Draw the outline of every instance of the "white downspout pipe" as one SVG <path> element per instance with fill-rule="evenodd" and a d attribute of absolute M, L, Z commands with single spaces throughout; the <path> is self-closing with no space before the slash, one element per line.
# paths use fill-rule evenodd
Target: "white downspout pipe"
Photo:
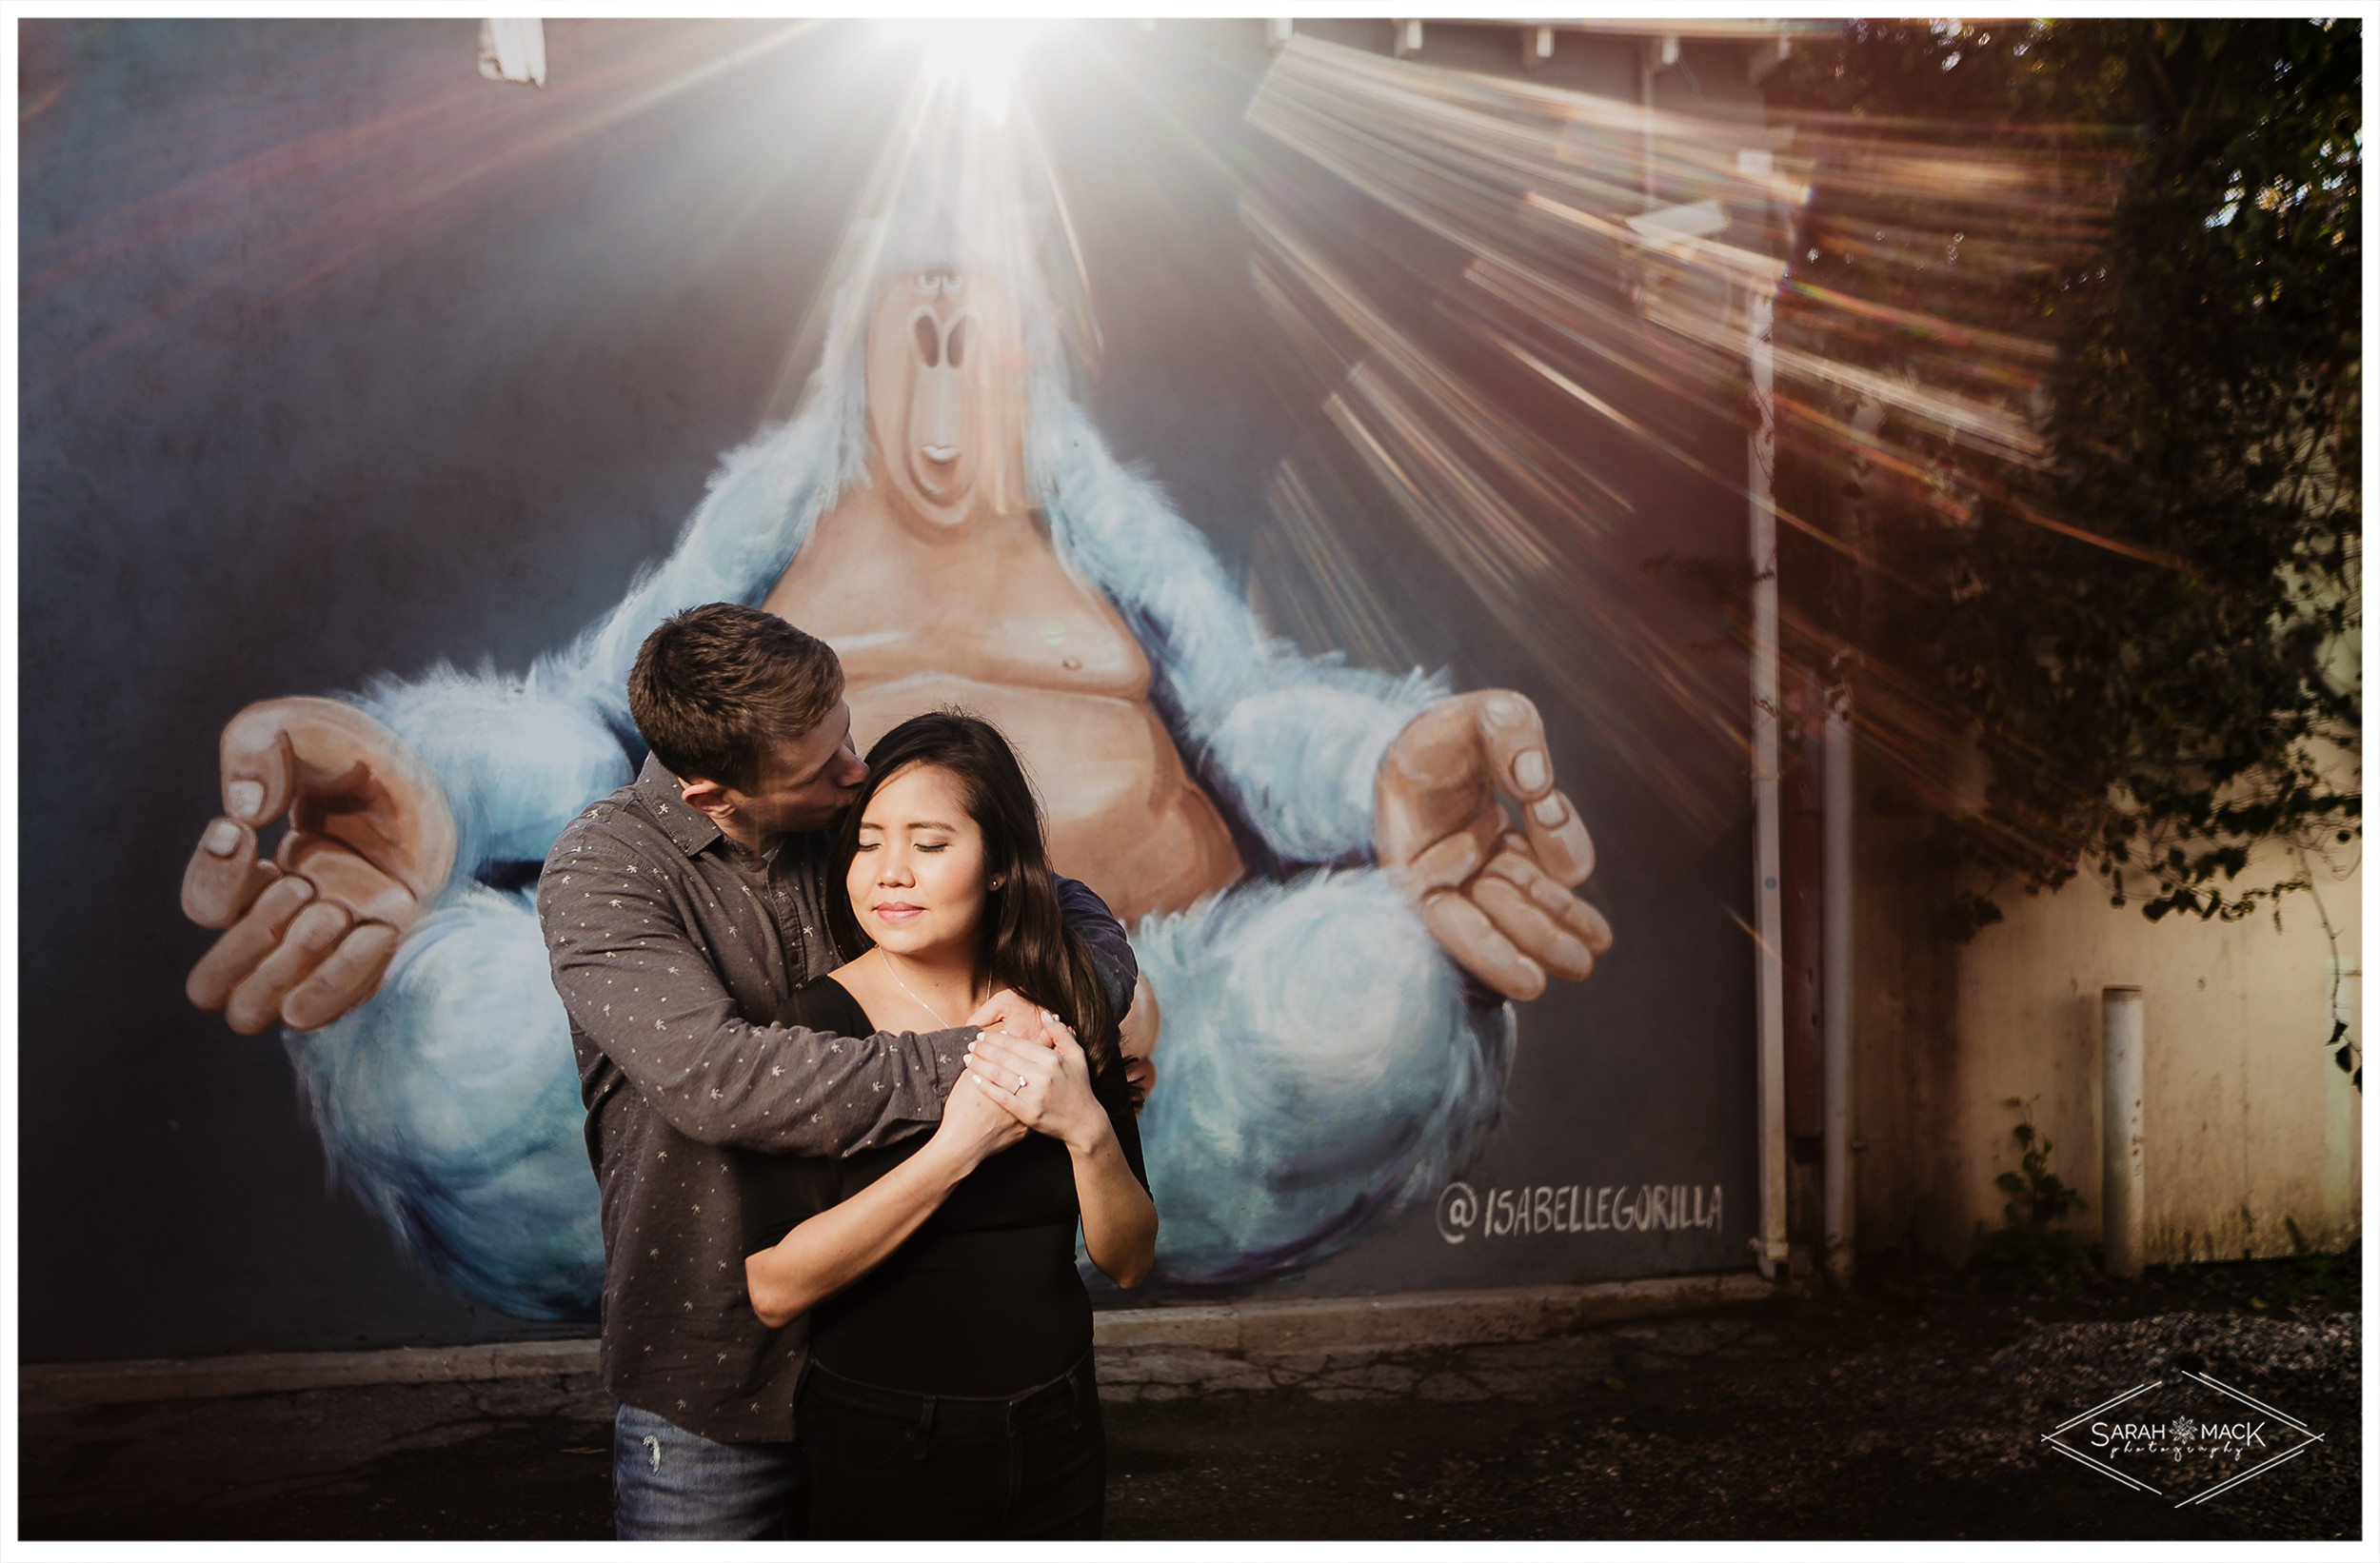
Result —
<path fill-rule="evenodd" d="M 1853 1277 L 1856 1209 L 1854 1172 L 1850 1158 L 1853 1097 L 1853 906 L 1854 767 L 1851 691 L 1848 682 L 1836 691 L 1825 723 L 1823 790 L 1823 860 L 1821 957 L 1824 1223 L 1827 1274 L 1835 1284 L 1847 1287 Z"/>
<path fill-rule="evenodd" d="M 1755 823 L 1755 988 L 1758 1052 L 1758 1144 L 1761 1181 L 1760 1230 L 1753 1244 L 1760 1275 L 1774 1280 L 1790 1272 L 1788 1234 L 1779 811 L 1779 677 L 1775 515 L 1773 496 L 1775 435 L 1774 386 L 1774 288 L 1747 281 L 1746 312 L 1751 388 L 1755 416 L 1747 463 L 1751 555 L 1755 574 L 1752 660 L 1752 738 Z"/>
<path fill-rule="evenodd" d="M 2112 985 L 2103 988 L 2103 1095 L 2102 1151 L 2103 1269 L 2111 1276 L 2132 1279 L 2141 1275 L 2144 1259 L 2145 1194 L 2142 1179 L 2144 1069 L 2144 1010 L 2142 991 L 2138 986 Z"/>

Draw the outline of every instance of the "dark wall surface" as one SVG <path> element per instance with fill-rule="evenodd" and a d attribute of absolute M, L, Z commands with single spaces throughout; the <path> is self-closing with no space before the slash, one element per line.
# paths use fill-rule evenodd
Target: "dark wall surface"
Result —
<path fill-rule="evenodd" d="M 908 67 L 898 49 L 858 49 L 842 24 L 547 23 L 549 87 L 502 87 L 475 74 L 473 22 L 22 23 L 20 209 L 21 1355 L 31 1362 L 584 1335 L 478 1309 L 407 1257 L 357 1203 L 333 1187 L 277 1039 L 237 1037 L 186 1001 L 182 979 L 213 937 L 178 914 L 181 865 L 219 802 L 214 745 L 228 717 L 263 697 L 343 691 L 442 661 L 517 671 L 617 603 L 638 566 L 665 551 L 722 451 L 745 440 L 800 379 L 799 332 Z M 1505 684 L 1539 696 L 1562 778 L 1600 849 L 1588 897 L 1611 914 L 1621 946 L 1594 979 L 1526 1006 L 1505 1122 L 1465 1177 L 1475 1188 L 1681 1183 L 1725 1187 L 1724 1224 L 1680 1234 L 1555 1233 L 1448 1243 L 1426 1209 L 1339 1257 L 1249 1290 L 1299 1296 L 1577 1279 L 1739 1266 L 1755 1217 L 1747 825 L 1708 830 L 1580 715 L 1538 692 L 1527 635 L 1455 588 L 1383 505 L 1366 525 L 1363 562 L 1415 659 L 1468 688 Z M 1085 25 L 1071 80 L 1036 66 L 1034 98 L 1077 223 L 1106 346 L 1085 400 L 1117 453 L 1151 471 L 1237 573 L 1259 553 L 1275 471 L 1329 435 L 1310 397 L 1286 376 L 1250 279 L 1237 201 L 1251 183 L 1322 202 L 1346 195 L 1240 123 L 1267 61 L 1255 24 Z M 1741 555 L 1741 501 L 1671 462 L 1621 451 L 1609 462 L 1644 531 L 1611 542 L 1615 591 L 1669 591 L 1631 566 L 1662 551 Z M 1632 91 L 1633 56 L 1569 44 L 1547 85 Z M 1679 644 L 1723 641 L 1716 608 L 1677 592 Z M 1470 62 L 1456 31 L 1447 63 L 1506 69 L 1510 33 L 1482 29 Z M 1740 433 L 1709 420 L 1708 465 L 1741 470 Z"/>

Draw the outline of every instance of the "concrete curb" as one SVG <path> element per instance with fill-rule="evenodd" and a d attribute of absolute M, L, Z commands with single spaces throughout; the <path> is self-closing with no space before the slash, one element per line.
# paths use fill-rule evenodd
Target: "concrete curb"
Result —
<path fill-rule="evenodd" d="M 1391 1295 L 1369 1297 L 1298 1299 L 1104 1311 L 1096 1317 L 1096 1345 L 1108 1350 L 1163 1346 L 1265 1352 L 1363 1348 L 1383 1349 L 1537 1339 L 1592 1325 L 1641 1316 L 1758 1301 L 1775 1295 L 1775 1288 L 1752 1272 L 1589 1284 Z"/>
<path fill-rule="evenodd" d="M 369 1384 L 491 1379 L 555 1375 L 592 1374 L 597 1371 L 597 1342 L 589 1338 L 359 1352 L 260 1355 L 188 1359 L 156 1359 L 19 1366 L 18 1394 L 20 1414 L 104 1403 L 220 1396 Z"/>
<path fill-rule="evenodd" d="M 1103 1310 L 1095 1316 L 1095 1345 L 1103 1352 L 1171 1346 L 1256 1353 L 1353 1348 L 1382 1350 L 1534 1339 L 1621 1319 L 1757 1301 L 1776 1294 L 1772 1284 L 1747 1272 L 1578 1285 Z M 20 1415 L 109 1403 L 222 1396 L 346 1386 L 595 1374 L 597 1341 L 581 1339 L 376 1351 L 22 1365 L 16 1377 Z"/>

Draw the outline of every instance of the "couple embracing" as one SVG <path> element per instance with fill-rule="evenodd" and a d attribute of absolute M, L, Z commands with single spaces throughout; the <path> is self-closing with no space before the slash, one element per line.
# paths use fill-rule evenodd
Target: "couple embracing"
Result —
<path fill-rule="evenodd" d="M 858 757 L 835 652 L 775 614 L 720 603 L 680 613 L 647 638 L 629 675 L 629 710 L 649 753 L 637 781 L 585 810 L 554 844 L 539 884 L 539 914 L 576 1055 L 604 1232 L 603 1374 L 615 1399 L 614 1514 L 621 1537 L 1098 1536 L 1105 1478 L 1087 1298 L 1074 1245 L 1118 1285 L 1134 1286 L 1152 1267 L 1158 1224 L 1133 1118 L 1137 1089 L 1119 1046 L 1137 970 L 1121 928 L 1088 889 L 1052 874 L 1034 796 L 1009 744 L 988 722 L 952 711 L 911 718 Z"/>

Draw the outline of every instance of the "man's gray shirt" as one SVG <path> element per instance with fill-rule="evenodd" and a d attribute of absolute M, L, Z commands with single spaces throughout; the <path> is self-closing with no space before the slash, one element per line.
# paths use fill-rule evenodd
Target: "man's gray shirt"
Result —
<path fill-rule="evenodd" d="M 605 1261 L 602 1334 L 602 1373 L 614 1396 L 718 1442 L 791 1438 L 794 1387 L 805 1354 L 806 1317 L 775 1331 L 760 1323 L 745 1295 L 736 1152 L 840 1157 L 900 1139 L 938 1121 L 973 1029 L 843 1039 L 773 1022 L 794 988 L 841 965 L 824 922 L 829 834 L 783 835 L 763 859 L 744 852 L 681 799 L 671 775 L 649 758 L 636 782 L 585 810 L 555 841 L 539 882 L 539 909 L 555 983 L 566 1009 L 582 1087 L 588 1151 L 599 1182 Z M 1088 944 L 1120 1013 L 1128 1005 L 1137 969 L 1121 930 L 1086 887 L 1061 881 L 1069 922 Z"/>

